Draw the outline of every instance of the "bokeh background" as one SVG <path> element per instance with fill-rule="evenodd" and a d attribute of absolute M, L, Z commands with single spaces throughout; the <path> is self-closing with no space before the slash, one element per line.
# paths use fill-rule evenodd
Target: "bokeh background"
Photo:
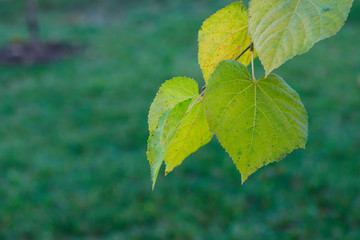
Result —
<path fill-rule="evenodd" d="M 82 50 L 67 58 L 45 64 L 26 65 L 2 64 L 0 68 L 0 239 L 232 239 L 360 239 L 360 2 L 356 0 L 346 24 L 336 36 L 317 44 L 310 52 L 295 58 L 276 70 L 301 96 L 309 115 L 309 139 L 306 150 L 297 150 L 278 163 L 272 164 L 255 173 L 242 186 L 240 173 L 214 137 L 212 142 L 187 159 L 167 177 L 160 174 L 155 191 L 151 191 L 149 167 L 146 160 L 147 124 L 147 112 L 159 86 L 166 80 L 176 76 L 188 76 L 197 80 L 202 87 L 203 80 L 197 61 L 197 32 L 204 20 L 218 9 L 232 2 L 227 0 L 154 0 L 132 1 L 40 0 L 38 5 L 42 40 L 47 41 L 64 41 L 82 46 Z M 27 39 L 23 0 L 0 0 L 0 46 Z M 261 74 L 260 64 L 257 60 L 257 76 Z"/>

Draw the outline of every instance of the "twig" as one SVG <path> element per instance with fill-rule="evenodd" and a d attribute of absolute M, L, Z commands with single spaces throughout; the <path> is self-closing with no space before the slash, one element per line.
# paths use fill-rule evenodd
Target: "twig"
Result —
<path fill-rule="evenodd" d="M 252 43 L 250 46 L 251 58 L 252 73 L 252 77 L 255 81 L 256 80 L 255 76 L 254 65 L 254 47 Z"/>
<path fill-rule="evenodd" d="M 201 97 L 205 92 L 205 87 L 203 88 L 204 90 L 202 92 L 197 98 L 194 102 L 190 107 L 189 109 L 185 114 L 185 116 L 190 112 L 195 105 L 199 100 Z"/>
<path fill-rule="evenodd" d="M 253 43 L 251 43 L 248 47 L 241 52 L 234 60 L 236 61 L 249 50 L 252 48 L 253 48 Z"/>

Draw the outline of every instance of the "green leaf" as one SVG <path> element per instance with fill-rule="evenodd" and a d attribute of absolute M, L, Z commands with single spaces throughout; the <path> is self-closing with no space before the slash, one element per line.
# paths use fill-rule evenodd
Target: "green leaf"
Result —
<path fill-rule="evenodd" d="M 166 174 L 182 163 L 185 158 L 202 146 L 206 144 L 211 140 L 213 133 L 211 133 L 204 112 L 203 98 L 199 97 L 197 81 L 187 78 L 175 78 L 168 81 L 161 86 L 150 109 L 149 118 L 149 124 L 150 134 L 148 142 L 148 146 L 147 157 L 150 164 L 152 181 L 154 187 L 159 170 L 163 161 L 166 163 Z"/>
<path fill-rule="evenodd" d="M 205 81 L 207 81 L 211 74 L 219 63 L 224 60 L 233 60 L 252 42 L 248 33 L 248 12 L 243 2 L 235 2 L 220 10 L 214 14 L 204 22 L 200 30 L 198 39 L 199 43 L 199 52 L 198 57 Z M 251 56 L 250 52 L 246 52 L 238 61 L 247 66 L 251 61 Z"/>
<path fill-rule="evenodd" d="M 286 61 L 297 55 L 307 52 L 316 42 L 329 37 L 337 33 L 345 22 L 354 0 L 259 0 L 251 0 L 249 8 L 249 31 L 260 59 L 265 69 L 267 74 L 281 65 Z"/>
<path fill-rule="evenodd" d="M 152 189 L 154 189 L 159 170 L 162 164 L 164 155 L 164 148 L 162 144 L 161 143 L 161 137 L 163 132 L 165 121 L 167 118 L 170 111 L 171 110 L 167 110 L 160 118 L 156 130 L 151 133 L 148 140 L 148 144 L 147 157 L 150 165 L 151 173 L 152 185 Z"/>
<path fill-rule="evenodd" d="M 183 77 L 177 77 L 172 79 L 165 82 L 160 88 L 152 104 L 151 105 L 148 117 L 149 133 L 153 132 L 156 128 L 159 118 L 168 110 L 173 108 L 177 103 L 181 102 L 190 98 L 197 97 L 198 95 L 198 85 L 195 80 L 189 78 Z"/>
<path fill-rule="evenodd" d="M 192 153 L 198 150 L 202 146 L 208 143 L 214 134 L 210 132 L 209 126 L 206 119 L 204 110 L 203 99 L 200 100 L 194 104 L 197 99 L 193 98 L 180 103 L 173 108 L 170 112 L 165 124 L 162 139 L 162 143 L 165 149 L 165 154 L 164 158 L 166 165 L 166 175 L 177 166 L 181 164 L 184 159 Z"/>
<path fill-rule="evenodd" d="M 217 68 L 212 75 L 209 80 L 204 98 L 206 115 L 211 129 L 216 135 L 222 145 L 232 158 L 242 175 L 242 183 L 254 172 L 261 167 L 270 163 L 281 159 L 293 150 L 299 148 L 304 148 L 307 140 L 308 124 L 306 111 L 297 93 L 278 76 L 273 74 L 255 81 L 250 75 L 246 67 L 241 64 L 234 61 L 224 61 Z"/>

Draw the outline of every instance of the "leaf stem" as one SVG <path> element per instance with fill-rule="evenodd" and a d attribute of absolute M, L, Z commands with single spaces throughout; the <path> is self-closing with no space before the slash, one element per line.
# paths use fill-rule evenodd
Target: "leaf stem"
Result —
<path fill-rule="evenodd" d="M 253 49 L 253 43 L 251 43 L 248 47 L 243 50 L 234 60 L 236 61 L 249 50 L 251 50 L 252 47 Z"/>
<path fill-rule="evenodd" d="M 203 89 L 204 89 L 202 92 L 197 98 L 194 102 L 190 107 L 189 110 L 185 113 L 185 117 L 192 109 L 202 96 L 205 92 L 205 88 L 206 90 L 205 86 Z"/>
<path fill-rule="evenodd" d="M 251 58 L 251 63 L 252 73 L 252 77 L 255 81 L 256 80 L 255 76 L 254 65 L 254 49 L 253 42 L 250 46 Z"/>

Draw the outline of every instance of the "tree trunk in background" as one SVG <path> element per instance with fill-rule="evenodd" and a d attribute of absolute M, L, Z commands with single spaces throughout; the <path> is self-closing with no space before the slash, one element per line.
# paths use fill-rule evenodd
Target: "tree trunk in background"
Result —
<path fill-rule="evenodd" d="M 26 0 L 26 18 L 28 30 L 30 38 L 30 43 L 35 50 L 39 51 L 41 47 L 40 37 L 39 26 L 37 17 L 36 6 L 36 0 Z"/>

